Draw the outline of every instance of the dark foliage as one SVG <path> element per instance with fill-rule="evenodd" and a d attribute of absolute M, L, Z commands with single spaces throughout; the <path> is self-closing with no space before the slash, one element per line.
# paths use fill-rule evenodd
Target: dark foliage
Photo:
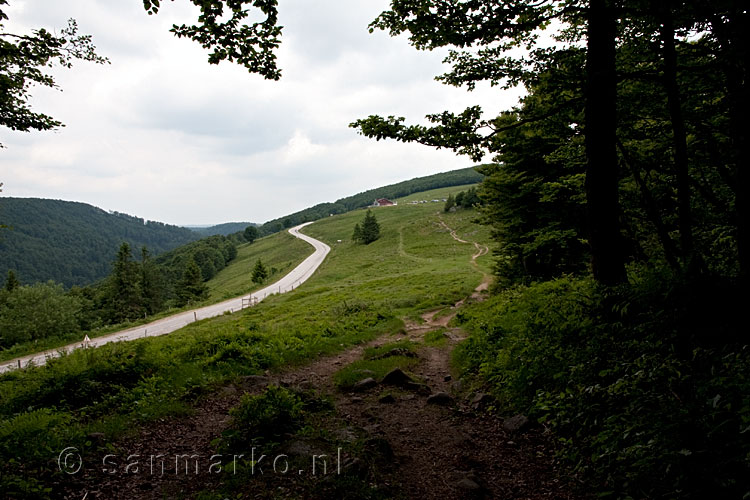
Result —
<path fill-rule="evenodd" d="M 43 282 L 53 280 L 67 286 L 92 284 L 110 274 L 112 259 L 123 240 L 136 249 L 145 246 L 153 253 L 159 254 L 197 239 L 198 235 L 187 229 L 151 221 L 119 213 L 109 213 L 87 204 L 55 200 L 12 198 L 0 198 L 0 209 L 4 223 L 11 227 L 0 234 L 0 273 L 5 274 L 12 269 L 23 283 Z"/>

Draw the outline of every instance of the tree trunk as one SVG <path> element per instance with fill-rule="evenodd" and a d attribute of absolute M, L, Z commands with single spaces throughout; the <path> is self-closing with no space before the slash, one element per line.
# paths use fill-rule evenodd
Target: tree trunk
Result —
<path fill-rule="evenodd" d="M 660 35 L 663 47 L 664 81 L 664 86 L 667 96 L 667 105 L 672 127 L 672 137 L 674 164 L 677 180 L 678 220 L 680 235 L 680 241 L 684 268 L 689 274 L 697 263 L 694 248 L 694 242 L 692 222 L 690 180 L 688 166 L 687 136 L 682 109 L 681 99 L 677 79 L 677 56 L 674 37 L 673 15 L 670 2 L 666 2 L 660 6 Z"/>
<path fill-rule="evenodd" d="M 736 186 L 737 243 L 741 278 L 750 280 L 750 125 L 747 120 L 750 115 L 750 100 L 748 96 L 748 59 L 750 55 L 750 15 L 746 12 L 742 4 L 738 4 L 729 12 L 722 16 L 714 16 L 711 21 L 713 33 L 719 41 L 721 61 L 725 71 L 729 103 L 730 133 L 732 144 L 732 156 L 735 170 Z"/>
<path fill-rule="evenodd" d="M 623 247 L 619 223 L 618 178 L 616 143 L 616 95 L 615 51 L 616 25 L 612 0 L 591 0 L 587 13 L 587 49 L 586 74 L 585 145 L 587 162 L 586 187 L 589 239 L 592 257 L 591 264 L 595 280 L 604 285 L 615 285 L 626 281 Z"/>

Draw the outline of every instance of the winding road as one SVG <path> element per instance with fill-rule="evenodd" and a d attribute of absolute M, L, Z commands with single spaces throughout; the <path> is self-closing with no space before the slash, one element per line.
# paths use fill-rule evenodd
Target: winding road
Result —
<path fill-rule="evenodd" d="M 322 263 L 331 248 L 326 244 L 301 233 L 300 229 L 312 223 L 308 222 L 289 229 L 289 233 L 313 246 L 315 251 L 290 272 L 275 283 L 253 293 L 211 305 L 173 315 L 147 324 L 91 339 L 85 347 L 92 348 L 112 342 L 128 341 L 146 337 L 153 337 L 168 334 L 196 321 L 221 315 L 227 312 L 233 312 L 264 299 L 270 295 L 291 291 L 307 280 Z M 81 341 L 66 346 L 14 359 L 0 364 L 0 374 L 15 369 L 46 364 L 47 359 L 59 357 L 61 352 L 69 353 L 84 346 Z"/>

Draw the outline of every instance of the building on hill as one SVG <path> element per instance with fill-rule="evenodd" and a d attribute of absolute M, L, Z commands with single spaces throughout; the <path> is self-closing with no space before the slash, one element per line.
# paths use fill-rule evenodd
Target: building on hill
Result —
<path fill-rule="evenodd" d="M 397 203 L 384 198 L 378 198 L 380 199 L 376 199 L 372 206 L 374 207 L 383 206 L 393 206 L 397 205 Z"/>

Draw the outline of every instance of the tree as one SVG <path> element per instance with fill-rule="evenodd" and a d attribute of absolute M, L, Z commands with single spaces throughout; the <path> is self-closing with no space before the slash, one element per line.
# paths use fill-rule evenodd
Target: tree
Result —
<path fill-rule="evenodd" d="M 81 309 L 81 303 L 77 298 L 65 294 L 62 285 L 51 282 L 18 287 L 8 295 L 5 305 L 0 311 L 0 346 L 9 347 L 17 343 L 36 340 L 51 337 L 60 337 L 78 330 L 78 321 L 77 317 Z"/>
<path fill-rule="evenodd" d="M 369 208 L 361 225 L 361 242 L 365 244 L 369 244 L 380 238 L 380 227 L 378 221 L 372 212 Z"/>
<path fill-rule="evenodd" d="M 198 43 L 205 49 L 211 50 L 208 59 L 209 64 L 217 64 L 224 60 L 242 65 L 250 72 L 260 74 L 267 79 L 278 80 L 282 74 L 276 65 L 274 50 L 279 47 L 282 27 L 276 25 L 278 19 L 277 0 L 188 0 L 201 9 L 197 24 L 189 25 L 173 26 L 171 30 L 178 38 L 188 38 Z M 160 0 L 143 0 L 144 9 L 151 15 L 157 13 L 160 8 Z M 263 20 L 247 25 L 245 21 L 252 11 L 255 16 L 265 17 Z M 254 11 L 247 7 L 254 6 Z"/>
<path fill-rule="evenodd" d="M 108 289 L 108 299 L 111 321 L 118 322 L 132 320 L 142 316 L 143 312 L 143 300 L 139 284 L 140 276 L 138 266 L 133 260 L 130 246 L 127 242 L 123 242 L 118 251 L 109 280 Z"/>
<path fill-rule="evenodd" d="M 179 305 L 184 305 L 207 298 L 209 293 L 208 286 L 204 283 L 200 268 L 192 257 L 186 265 L 181 279 L 177 285 L 177 296 Z"/>
<path fill-rule="evenodd" d="M 362 234 L 362 229 L 359 223 L 356 223 L 353 232 L 352 236 L 352 240 L 357 243 L 361 242 L 363 237 Z"/>
<path fill-rule="evenodd" d="M 12 292 L 20 286 L 20 283 L 16 277 L 14 272 L 12 270 L 8 270 L 7 277 L 5 282 L 4 289 L 8 292 Z"/>
<path fill-rule="evenodd" d="M 0 0 L 0 125 L 18 131 L 49 130 L 64 126 L 61 122 L 45 114 L 32 111 L 28 102 L 30 89 L 34 84 L 57 88 L 54 78 L 43 69 L 56 64 L 69 69 L 75 59 L 103 64 L 109 62 L 107 58 L 97 55 L 90 35 L 78 35 L 78 24 L 71 18 L 58 37 L 42 27 L 27 34 L 6 32 L 1 23 L 9 18 L 1 7 L 8 4 L 8 0 Z M 282 28 L 277 25 L 277 0 L 188 0 L 201 10 L 195 24 L 173 25 L 171 31 L 177 37 L 193 40 L 209 51 L 208 62 L 213 65 L 225 60 L 236 63 L 270 80 L 279 80 L 281 73 L 276 64 L 275 50 L 279 47 Z M 143 7 L 149 15 L 156 14 L 161 6 L 161 0 L 143 0 Z M 264 19 L 249 24 L 245 22 L 251 13 Z"/>
<path fill-rule="evenodd" d="M 54 78 L 44 70 L 55 65 L 71 68 L 75 59 L 102 64 L 110 62 L 105 58 L 97 55 L 90 35 L 78 35 L 78 26 L 75 20 L 70 19 L 66 28 L 62 29 L 59 36 L 55 35 L 43 28 L 33 30 L 29 33 L 12 33 L 6 32 L 2 23 L 9 18 L 0 8 L 0 125 L 17 131 L 48 130 L 60 127 L 62 123 L 47 115 L 32 111 L 29 102 L 29 91 L 35 85 L 41 85 L 53 88 L 57 88 Z M 9 4 L 6 0 L 0 0 L 0 7 Z"/>
<path fill-rule="evenodd" d="M 410 41 L 417 49 L 426 50 L 447 46 L 455 47 L 445 61 L 452 64 L 452 71 L 437 78 L 445 83 L 457 86 L 465 85 L 471 90 L 478 81 L 488 81 L 493 85 L 503 84 L 506 88 L 522 83 L 529 85 L 544 66 L 563 49 L 537 47 L 538 30 L 543 29 L 553 20 L 568 24 L 566 30 L 558 35 L 558 40 L 575 43 L 585 37 L 588 48 L 583 86 L 586 111 L 586 130 L 592 134 L 587 141 L 587 205 L 592 272 L 598 281 L 609 286 L 625 280 L 624 256 L 621 251 L 617 185 L 618 173 L 616 152 L 615 119 L 616 88 L 615 59 L 616 20 L 613 0 L 591 0 L 584 7 L 574 2 L 538 2 L 478 0 L 391 0 L 391 10 L 381 14 L 369 27 L 388 30 L 392 36 L 408 32 Z M 517 127 L 519 123 L 508 124 L 501 118 L 485 120 L 480 107 L 473 105 L 459 114 L 445 112 L 426 116 L 433 126 L 404 125 L 405 118 L 372 116 L 350 124 L 366 136 L 378 139 L 390 138 L 406 142 L 415 142 L 439 148 L 448 147 L 477 161 L 487 152 L 497 152 L 494 137 L 508 126 Z M 568 98 L 560 101 L 550 113 L 554 114 L 578 103 L 580 99 Z M 528 49 L 528 55 L 516 56 L 509 53 L 520 45 Z"/>
<path fill-rule="evenodd" d="M 244 238 L 247 242 L 252 243 L 257 239 L 259 234 L 256 226 L 251 225 L 246 228 L 245 229 L 243 233 Z"/>
<path fill-rule="evenodd" d="M 444 212 L 449 212 L 456 204 L 456 202 L 451 192 L 448 197 L 445 203 L 444 208 Z"/>
<path fill-rule="evenodd" d="M 260 258 L 259 258 L 256 263 L 253 270 L 252 275 L 252 281 L 257 284 L 261 284 L 266 280 L 268 276 L 268 272 L 265 266 L 262 262 Z"/>
<path fill-rule="evenodd" d="M 164 298 L 163 279 L 159 270 L 153 261 L 147 248 L 144 245 L 141 249 L 140 277 L 139 286 L 142 297 L 143 307 L 148 314 L 152 314 L 161 310 Z"/>

